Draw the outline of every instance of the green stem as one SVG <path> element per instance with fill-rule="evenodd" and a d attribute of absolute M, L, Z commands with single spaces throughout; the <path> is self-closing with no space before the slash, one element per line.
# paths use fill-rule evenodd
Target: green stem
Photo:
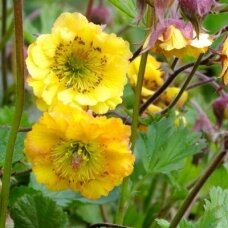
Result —
<path fill-rule="evenodd" d="M 139 68 L 138 77 L 135 94 L 135 100 L 133 110 L 133 116 L 131 128 L 131 150 L 134 151 L 134 149 L 137 137 L 138 120 L 139 114 L 139 109 L 141 94 L 142 87 L 145 70 L 147 60 L 148 52 L 145 52 L 141 57 L 140 65 Z M 120 198 L 117 212 L 115 220 L 115 223 L 120 224 L 124 223 L 123 222 L 125 209 L 125 203 L 126 199 L 128 196 L 128 185 L 129 179 L 126 177 L 123 181 L 121 188 Z"/>
<path fill-rule="evenodd" d="M 138 122 L 139 114 L 139 109 L 141 97 L 141 94 L 143 82 L 145 70 L 148 55 L 148 51 L 141 56 L 141 58 L 138 75 L 137 84 L 135 92 L 135 96 L 134 103 L 132 120 L 131 133 L 131 148 L 133 152 L 135 145 L 137 137 Z"/>
<path fill-rule="evenodd" d="M 15 36 L 16 58 L 17 80 L 16 93 L 16 100 L 14 117 L 6 149 L 6 154 L 4 166 L 4 170 L 2 184 L 2 190 L 0 198 L 0 228 L 5 228 L 5 222 L 6 218 L 8 201 L 10 184 L 10 178 L 12 162 L 13 153 L 16 139 L 20 123 L 23 110 L 24 96 L 24 71 L 23 38 L 23 34 L 22 11 L 22 0 L 14 0 L 14 10 L 15 32 Z"/>
<path fill-rule="evenodd" d="M 217 155 L 212 162 L 205 171 L 204 173 L 199 179 L 194 186 L 189 194 L 188 194 L 180 208 L 178 210 L 169 227 L 169 228 L 173 228 L 177 227 L 177 226 L 193 201 L 198 193 L 205 183 L 210 176 L 220 163 L 227 153 L 226 149 L 225 151 L 218 153 Z"/>
<path fill-rule="evenodd" d="M 131 145 L 131 151 L 134 152 L 134 150 L 137 138 L 138 123 L 139 113 L 140 102 L 141 98 L 141 94 L 144 76 L 147 60 L 148 55 L 148 51 L 144 53 L 143 53 L 141 57 L 138 74 L 137 83 L 135 91 L 135 96 L 134 103 L 132 120 L 131 131 L 131 139 L 130 137 Z M 123 180 L 123 182 L 121 186 L 120 198 L 119 200 L 118 207 L 115 219 L 115 223 L 119 224 L 123 224 L 123 221 L 126 207 L 127 207 L 126 203 L 129 193 L 128 187 L 129 185 L 129 179 L 128 177 Z M 151 7 L 148 7 L 147 16 L 147 25 L 149 28 L 152 24 L 152 11 Z"/>
<path fill-rule="evenodd" d="M 200 54 L 192 69 L 192 70 L 187 78 L 184 83 L 182 87 L 177 95 L 170 105 L 165 109 L 162 112 L 162 114 L 164 114 L 176 105 L 179 100 L 186 89 L 188 85 L 195 73 L 197 69 L 200 64 L 202 58 L 204 54 L 202 54 L 204 53 Z"/>
<path fill-rule="evenodd" d="M 148 52 L 147 52 L 142 55 L 140 63 L 139 68 L 138 78 L 135 93 L 135 100 L 134 104 L 132 121 L 131 130 L 131 150 L 134 151 L 135 143 L 136 143 L 138 126 L 139 110 L 140 101 L 142 89 L 143 80 L 145 71 Z M 127 198 L 128 194 L 128 178 L 124 178 L 121 188 L 121 192 L 120 197 L 118 209 L 115 220 L 115 223 L 120 224 L 124 223 L 123 222 L 125 207 L 125 199 Z"/>
<path fill-rule="evenodd" d="M 4 45 L 1 50 L 1 60 L 2 76 L 3 93 L 3 96 L 5 96 L 7 88 L 7 74 L 6 57 L 6 45 Z M 7 0 L 2 0 L 2 37 L 4 37 L 6 33 L 6 29 L 7 15 Z"/>

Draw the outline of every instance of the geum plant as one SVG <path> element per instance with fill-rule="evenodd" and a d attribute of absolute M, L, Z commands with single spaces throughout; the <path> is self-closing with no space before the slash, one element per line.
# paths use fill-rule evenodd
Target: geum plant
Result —
<path fill-rule="evenodd" d="M 227 162 L 228 134 L 226 130 L 228 114 L 228 97 L 226 86 L 228 82 L 228 45 L 227 26 L 223 27 L 224 21 L 215 19 L 226 14 L 227 5 L 211 0 L 135 0 L 123 1 L 117 0 L 101 1 L 52 1 L 48 3 L 36 1 L 31 3 L 15 0 L 11 3 L 3 0 L 1 17 L 2 37 L 0 44 L 1 50 L 1 70 L 0 149 L 0 171 L 1 183 L 0 206 L 0 227 L 36 228 L 63 227 L 171 227 L 189 228 L 228 227 L 228 166 Z M 217 22 L 216 26 L 211 24 L 213 20 Z M 34 95 L 32 100 L 30 94 Z"/>

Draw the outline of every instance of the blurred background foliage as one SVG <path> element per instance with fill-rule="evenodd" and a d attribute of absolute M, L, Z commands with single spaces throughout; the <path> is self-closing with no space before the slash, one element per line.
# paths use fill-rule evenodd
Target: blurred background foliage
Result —
<path fill-rule="evenodd" d="M 90 201 L 71 191 L 65 191 L 57 193 L 48 191 L 45 187 L 37 183 L 33 175 L 30 175 L 31 168 L 23 154 L 23 145 L 24 133 L 20 131 L 14 154 L 12 182 L 13 189 L 10 195 L 11 214 L 18 228 L 31 227 L 20 225 L 23 223 L 20 213 L 31 217 L 30 210 L 25 205 L 30 205 L 38 211 L 46 210 L 50 206 L 49 214 L 55 216 L 56 221 L 47 227 L 84 227 L 90 224 L 105 221 L 113 221 L 119 189 L 114 189 L 108 196 L 96 201 Z M 124 224 L 135 227 L 156 227 L 153 220 L 158 216 L 166 216 L 164 209 L 171 207 L 173 203 L 179 202 L 185 198 L 191 185 L 207 166 L 212 154 L 204 157 L 199 165 L 193 164 L 190 156 L 183 161 L 181 172 L 175 165 L 179 167 L 178 159 L 172 164 L 175 168 L 168 167 L 160 161 L 165 168 L 145 175 L 145 163 L 139 159 L 131 181 L 136 184 L 129 191 L 129 196 L 135 196 L 128 209 L 124 219 Z M 25 53 L 29 44 L 34 41 L 39 34 L 49 33 L 54 22 L 61 12 L 65 11 L 86 13 L 87 1 L 83 0 L 34 0 L 32 1 L 24 1 L 24 27 Z M 147 29 L 143 19 L 139 26 L 135 23 L 136 5 L 135 0 L 105 0 L 104 3 L 109 9 L 111 21 L 105 28 L 108 33 L 114 32 L 128 40 L 132 51 L 136 50 L 144 40 Z M 5 147 L 7 140 L 7 128 L 10 124 L 13 111 L 12 105 L 14 101 L 13 87 L 14 83 L 13 60 L 12 27 L 12 6 L 9 0 L 8 8 L 7 25 L 9 29 L 6 37 L 0 41 L 1 47 L 6 44 L 7 56 L 7 66 L 9 86 L 7 91 L 7 95 L 3 100 L 3 92 L 0 90 L 0 99 L 5 101 L 0 110 L 0 139 L 0 169 L 3 164 Z M 220 186 L 228 189 L 228 167 L 225 163 L 216 170 L 202 190 L 191 215 L 193 220 L 203 214 L 203 198 L 207 196 L 211 186 Z M 215 124 L 215 118 L 213 114 L 211 105 L 213 100 L 219 96 L 209 84 L 190 91 L 190 97 L 197 101 Z M 204 21 L 204 27 L 209 33 L 215 34 L 228 23 L 228 12 L 222 13 L 213 13 L 207 16 Z M 26 86 L 25 114 L 21 123 L 22 128 L 30 127 L 40 114 L 34 106 L 34 101 L 28 88 Z M 197 117 L 197 112 L 191 104 L 187 104 L 185 114 L 188 129 L 192 129 Z M 127 112 L 131 112 L 133 100 L 133 91 L 127 84 L 124 95 L 124 103 Z M 220 80 L 218 76 L 221 70 L 220 65 L 214 65 L 201 68 L 209 76 L 216 76 L 217 80 Z M 32 224 L 32 221 L 45 221 L 49 216 L 42 213 L 35 213 L 32 218 L 27 224 Z M 146 134 L 140 136 L 137 146 L 138 150 L 143 151 L 141 139 L 151 144 L 150 139 L 153 135 Z M 214 154 L 218 149 L 213 143 L 208 149 Z M 156 119 L 152 118 L 146 121 L 152 125 Z M 167 130 L 166 140 L 172 132 L 173 135 L 173 130 Z M 155 169 L 155 164 L 147 164 L 148 167 Z M 157 134 L 161 134 L 162 125 L 157 131 Z M 206 143 L 202 142 L 199 146 L 200 150 Z M 228 0 L 219 1 L 228 4 Z M 180 131 L 177 135 L 181 141 Z M 182 151 L 181 148 L 176 150 L 177 153 Z M 165 149 L 160 151 L 171 153 Z M 150 204 L 152 197 L 156 199 Z M 224 126 L 228 126 L 227 121 Z M 186 134 L 184 129 L 182 134 Z M 174 83 L 179 84 L 178 80 Z M 44 203 L 44 207 L 40 203 Z"/>

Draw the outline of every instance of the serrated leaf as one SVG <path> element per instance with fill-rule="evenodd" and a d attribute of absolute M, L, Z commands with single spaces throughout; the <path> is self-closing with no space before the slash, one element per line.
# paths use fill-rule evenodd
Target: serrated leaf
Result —
<path fill-rule="evenodd" d="M 213 227 L 220 228 L 228 227 L 228 190 L 223 190 L 222 188 L 218 187 L 213 187 L 210 192 L 209 195 L 210 195 L 210 199 L 209 200 L 205 200 L 205 204 L 204 209 L 205 207 L 205 214 L 214 210 L 214 214 L 217 219 L 218 223 L 217 226 L 215 226 Z"/>
<path fill-rule="evenodd" d="M 174 170 L 178 170 L 182 167 L 184 159 L 198 152 L 205 147 L 205 141 L 200 138 L 202 134 L 198 133 L 189 131 L 188 129 L 182 126 L 177 127 L 173 125 L 172 121 L 169 119 L 161 119 L 160 121 L 151 123 L 146 133 L 142 133 L 140 134 L 136 144 L 136 153 L 138 157 L 142 158 L 146 171 L 152 173 L 168 173 Z"/>
<path fill-rule="evenodd" d="M 9 201 L 9 205 L 12 206 L 18 199 L 26 194 L 33 195 L 33 194 L 37 194 L 38 192 L 38 191 L 33 189 L 26 186 L 20 186 L 18 187 L 14 187 L 10 192 Z"/>
<path fill-rule="evenodd" d="M 18 199 L 15 203 L 11 209 L 11 215 L 14 221 L 15 227 L 16 228 L 43 228 L 41 227 L 50 228 L 64 228 L 66 224 L 67 218 L 65 214 L 60 207 L 58 207 L 54 201 L 47 197 L 45 197 L 41 194 L 32 195 L 26 194 L 25 195 Z"/>

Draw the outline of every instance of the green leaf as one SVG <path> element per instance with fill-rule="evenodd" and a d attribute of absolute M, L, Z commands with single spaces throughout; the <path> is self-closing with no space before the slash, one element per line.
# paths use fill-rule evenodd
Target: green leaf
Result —
<path fill-rule="evenodd" d="M 160 228 L 168 228 L 170 224 L 169 223 L 169 222 L 163 219 L 158 219 L 154 220 L 156 221 Z"/>
<path fill-rule="evenodd" d="M 77 206 L 76 214 L 82 218 L 82 220 L 86 222 L 91 224 L 99 222 L 99 221 L 102 222 L 102 219 L 100 209 L 98 205 L 84 204 Z"/>
<path fill-rule="evenodd" d="M 205 204 L 204 209 L 205 207 L 205 213 L 209 213 L 212 211 L 215 216 L 215 217 L 217 220 L 218 225 L 213 227 L 220 228 L 228 227 L 228 189 L 224 190 L 222 188 L 218 187 L 213 187 L 210 192 L 209 195 L 210 195 L 210 199 L 209 200 L 205 200 Z"/>
<path fill-rule="evenodd" d="M 9 205 L 12 206 L 18 199 L 26 194 L 33 195 L 33 194 L 37 194 L 38 192 L 38 191 L 33 189 L 26 186 L 20 186 L 18 187 L 14 187 L 10 192 L 9 201 Z"/>
<path fill-rule="evenodd" d="M 196 228 L 195 225 L 188 221 L 184 220 L 182 220 L 179 225 L 179 228 Z"/>
<path fill-rule="evenodd" d="M 188 129 L 182 126 L 174 126 L 171 119 L 161 119 L 160 121 L 151 123 L 146 133 L 142 133 L 140 134 L 136 144 L 136 153 L 137 157 L 142 158 L 145 168 L 149 173 L 168 173 L 174 170 L 180 169 L 183 165 L 184 159 L 198 152 L 205 147 L 205 141 L 200 138 L 202 134 L 198 133 L 189 131 Z"/>
<path fill-rule="evenodd" d="M 76 201 L 82 202 L 85 203 L 98 204 L 102 204 L 114 201 L 116 201 L 119 193 L 118 188 L 116 188 L 112 191 L 111 191 L 107 197 L 101 197 L 100 199 L 96 200 L 90 200 L 85 198 L 80 195 L 80 193 L 69 190 L 61 191 L 52 191 L 48 190 L 45 186 L 37 182 L 34 175 L 31 175 L 30 180 L 30 184 L 29 186 L 34 189 L 42 192 L 43 195 L 48 197 L 55 201 L 57 204 L 58 205 L 64 207 L 68 206 L 71 202 Z"/>
<path fill-rule="evenodd" d="M 54 201 L 47 197 L 45 197 L 41 194 L 32 195 L 26 194 L 19 198 L 15 203 L 11 209 L 11 215 L 14 221 L 15 228 L 44 228 L 42 227 L 49 228 L 64 228 L 66 224 L 67 218 L 65 214 L 60 207 L 58 207 Z"/>
<path fill-rule="evenodd" d="M 5 106 L 5 107 L 0 109 L 0 156 L 0 168 L 3 166 L 5 158 L 6 146 L 8 142 L 10 127 L 12 124 L 13 119 L 14 115 L 14 108 Z M 13 163 L 19 161 L 24 158 L 23 150 L 24 144 L 25 133 L 19 132 L 21 133 L 18 133 L 14 150 L 13 159 Z M 29 126 L 29 124 L 28 117 L 25 115 L 22 116 L 21 125 L 24 126 Z"/>
<path fill-rule="evenodd" d="M 132 0 L 121 0 L 123 1 L 117 0 L 109 0 L 109 2 L 115 6 L 117 8 L 123 13 L 127 16 L 133 19 L 135 18 L 136 6 L 134 1 Z"/>
<path fill-rule="evenodd" d="M 222 188 L 218 187 L 213 187 L 210 192 L 209 195 L 209 199 L 205 200 L 205 204 L 204 207 L 205 211 L 203 215 L 197 222 L 193 223 L 187 222 L 189 221 L 183 220 L 180 223 L 180 224 L 179 228 L 223 228 L 228 227 L 228 190 L 223 190 Z"/>

